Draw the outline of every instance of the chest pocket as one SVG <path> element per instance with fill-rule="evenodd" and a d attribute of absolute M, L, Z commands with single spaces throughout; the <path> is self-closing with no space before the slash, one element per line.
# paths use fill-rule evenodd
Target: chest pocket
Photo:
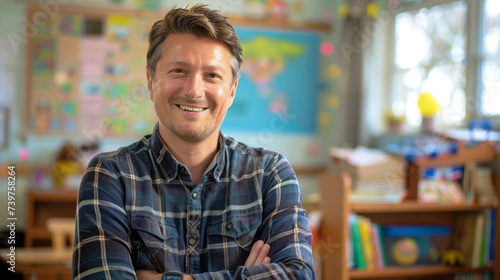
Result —
<path fill-rule="evenodd" d="M 262 213 L 260 210 L 256 210 L 249 213 L 234 213 L 230 216 L 214 222 L 208 225 L 207 232 L 208 239 L 208 244 L 222 244 L 224 241 L 224 236 L 226 242 L 235 242 L 242 250 L 249 251 L 252 245 L 258 229 L 261 224 L 262 218 Z"/>
<path fill-rule="evenodd" d="M 153 266 L 162 271 L 166 268 L 173 269 L 177 268 L 178 242 L 178 232 L 175 226 L 167 225 L 163 225 L 156 219 L 143 215 L 132 215 L 130 223 L 132 230 L 132 241 L 135 258 L 136 269 L 140 268 L 149 269 Z"/>

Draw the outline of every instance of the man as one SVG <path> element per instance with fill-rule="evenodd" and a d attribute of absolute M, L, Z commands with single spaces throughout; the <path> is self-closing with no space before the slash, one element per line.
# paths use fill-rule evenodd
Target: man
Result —
<path fill-rule="evenodd" d="M 110 153 L 100 154 L 91 161 L 83 178 L 79 192 L 73 265 L 73 279 L 251 279 L 314 279 L 311 248 L 311 235 L 301 204 L 301 197 L 295 174 L 287 160 L 281 155 L 267 150 L 251 148 L 221 134 L 220 125 L 235 96 L 242 59 L 242 50 L 236 34 L 226 18 L 202 5 L 197 5 L 189 9 L 172 9 L 163 20 L 155 23 L 150 33 L 147 61 L 147 75 L 148 87 L 159 121 L 152 134 L 131 145 Z"/>

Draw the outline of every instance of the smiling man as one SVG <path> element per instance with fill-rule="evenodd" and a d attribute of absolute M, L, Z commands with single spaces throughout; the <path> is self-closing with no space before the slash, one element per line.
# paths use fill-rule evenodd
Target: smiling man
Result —
<path fill-rule="evenodd" d="M 166 280 L 195 279 L 314 279 L 311 246 L 311 235 L 301 204 L 301 196 L 296 177 L 288 161 L 280 154 L 263 149 L 252 148 L 221 134 L 220 126 L 235 97 L 242 60 L 242 49 L 234 30 L 225 17 L 201 4 L 188 9 L 173 9 L 163 19 L 154 24 L 150 33 L 147 61 L 147 79 L 150 96 L 159 120 L 152 133 L 133 144 L 113 152 L 100 154 L 91 161 L 83 178 L 79 192 L 73 261 L 73 279 L 162 279 Z"/>

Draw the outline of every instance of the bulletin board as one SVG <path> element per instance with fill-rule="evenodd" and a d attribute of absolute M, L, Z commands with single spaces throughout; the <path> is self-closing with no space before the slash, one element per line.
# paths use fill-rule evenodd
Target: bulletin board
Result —
<path fill-rule="evenodd" d="M 162 16 L 152 12 L 89 8 L 59 6 L 58 8 L 50 11 L 36 5 L 30 5 L 27 10 L 28 28 L 33 27 L 31 31 L 26 30 L 27 35 L 26 64 L 27 91 L 25 125 L 28 133 L 39 135 L 103 136 L 121 138 L 136 138 L 151 132 L 157 118 L 147 90 L 146 69 L 146 59 L 148 34 L 152 24 Z"/>

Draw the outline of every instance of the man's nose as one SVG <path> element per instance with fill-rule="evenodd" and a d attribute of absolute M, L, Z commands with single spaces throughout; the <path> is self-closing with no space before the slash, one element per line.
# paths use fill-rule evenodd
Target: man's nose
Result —
<path fill-rule="evenodd" d="M 204 85 L 203 78 L 201 75 L 195 74 L 197 75 L 193 75 L 188 79 L 185 90 L 185 95 L 191 98 L 201 98 L 204 94 Z"/>

